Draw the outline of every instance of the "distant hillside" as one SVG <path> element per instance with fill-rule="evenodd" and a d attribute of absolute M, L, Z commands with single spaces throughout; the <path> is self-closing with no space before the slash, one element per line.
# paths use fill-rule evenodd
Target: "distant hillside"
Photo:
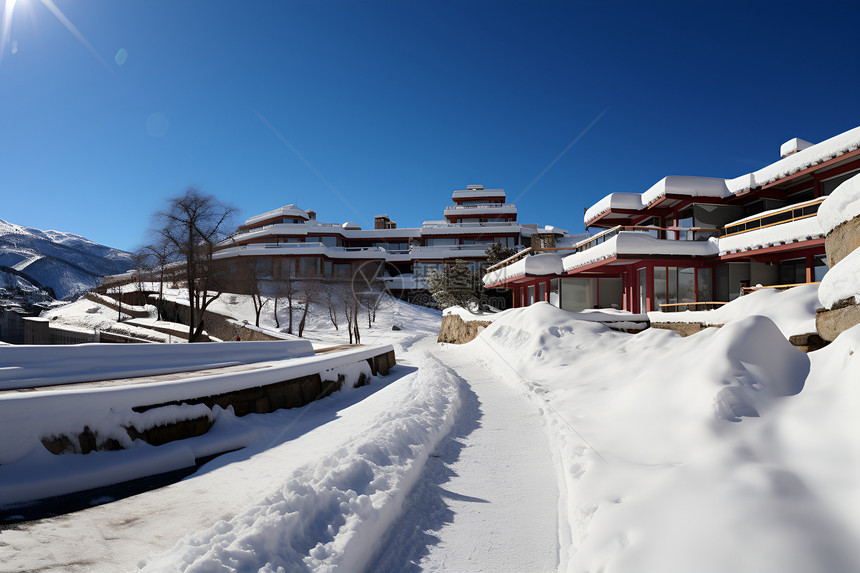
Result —
<path fill-rule="evenodd" d="M 125 272 L 134 266 L 129 253 L 95 243 L 79 235 L 56 231 L 43 231 L 13 224 L 0 219 L 0 298 L 36 302 L 49 297 L 59 300 L 69 300 L 98 285 L 103 276 Z"/>

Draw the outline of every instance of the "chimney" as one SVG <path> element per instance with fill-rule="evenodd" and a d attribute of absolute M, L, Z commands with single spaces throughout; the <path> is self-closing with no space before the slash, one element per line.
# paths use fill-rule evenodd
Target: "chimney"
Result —
<path fill-rule="evenodd" d="M 316 212 L 313 210 L 306 210 L 309 220 L 316 220 Z"/>

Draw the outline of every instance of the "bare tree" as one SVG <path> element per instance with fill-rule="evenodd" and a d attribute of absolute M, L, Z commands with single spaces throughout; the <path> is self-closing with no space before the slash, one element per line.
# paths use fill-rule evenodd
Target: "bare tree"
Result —
<path fill-rule="evenodd" d="M 313 275 L 308 275 L 303 277 L 299 283 L 298 294 L 298 301 L 302 306 L 302 312 L 298 327 L 298 336 L 302 338 L 307 319 L 312 304 L 316 304 L 319 299 L 320 282 L 317 276 Z"/>
<path fill-rule="evenodd" d="M 221 295 L 219 271 L 213 263 L 213 250 L 215 245 L 224 235 L 231 224 L 231 220 L 236 211 L 235 207 L 222 202 L 213 195 L 205 194 L 190 186 L 183 194 L 168 199 L 166 209 L 157 212 L 154 216 L 155 231 L 174 246 L 185 264 L 185 279 L 188 289 L 189 313 L 189 342 L 197 342 L 204 328 L 204 314 L 207 307 Z"/>
<path fill-rule="evenodd" d="M 235 263 L 230 265 L 230 275 L 229 284 L 231 292 L 250 295 L 254 309 L 255 315 L 255 326 L 260 327 L 260 316 L 264 306 L 268 303 L 268 299 L 264 298 L 262 294 L 262 280 L 265 273 L 259 264 L 266 259 L 260 259 L 256 257 L 242 257 Z"/>
<path fill-rule="evenodd" d="M 162 321 L 163 303 L 163 291 L 168 267 L 175 257 L 176 251 L 172 243 L 167 240 L 161 235 L 157 235 L 153 243 L 144 247 L 149 254 L 150 259 L 155 267 L 157 268 L 159 284 L 159 293 L 157 307 L 157 319 Z"/>
<path fill-rule="evenodd" d="M 330 282 L 326 286 L 324 295 L 324 299 L 329 313 L 330 320 L 336 331 L 339 330 L 339 314 L 340 300 L 343 295 L 343 288 L 341 284 L 336 282 Z"/>
<path fill-rule="evenodd" d="M 274 306 L 273 310 L 276 328 L 280 328 L 280 322 L 278 316 L 278 310 L 279 302 L 285 298 L 288 306 L 288 327 L 287 332 L 293 334 L 293 304 L 294 300 L 297 295 L 297 278 L 295 270 L 295 259 L 288 257 L 282 258 L 275 258 L 273 265 L 273 274 L 274 278 L 273 293 L 273 297 Z"/>

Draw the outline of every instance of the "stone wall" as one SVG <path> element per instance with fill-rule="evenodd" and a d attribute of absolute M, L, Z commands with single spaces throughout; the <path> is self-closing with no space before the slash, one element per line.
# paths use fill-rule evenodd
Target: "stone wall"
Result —
<path fill-rule="evenodd" d="M 831 268 L 853 251 L 860 247 L 860 217 L 856 217 L 851 220 L 841 224 L 834 229 L 826 236 L 825 243 L 825 247 L 828 265 Z"/>
<path fill-rule="evenodd" d="M 679 333 L 683 337 L 698 333 L 707 328 L 719 328 L 724 325 L 708 325 L 701 323 L 673 322 L 651 322 L 650 324 L 651 328 L 664 329 L 671 330 Z"/>
<path fill-rule="evenodd" d="M 461 317 L 457 315 L 444 315 L 437 341 L 442 342 L 458 344 L 463 344 L 472 341 L 482 331 L 493 322 L 489 321 L 463 321 Z"/>
<path fill-rule="evenodd" d="M 204 314 L 204 328 L 208 335 L 224 341 L 264 341 L 293 339 L 287 335 L 280 336 L 261 331 L 251 325 L 247 327 L 230 316 L 224 315 L 208 310 Z M 163 320 L 188 325 L 189 321 L 189 307 L 169 300 L 163 300 L 162 313 Z M 152 299 L 154 295 L 149 297 Z"/>

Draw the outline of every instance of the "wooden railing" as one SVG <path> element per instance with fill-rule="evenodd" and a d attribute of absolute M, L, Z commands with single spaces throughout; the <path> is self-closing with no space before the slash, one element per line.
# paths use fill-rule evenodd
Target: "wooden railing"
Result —
<path fill-rule="evenodd" d="M 816 200 L 785 208 L 778 211 L 771 212 L 755 218 L 745 220 L 739 223 L 729 224 L 720 230 L 720 237 L 726 237 L 807 218 L 815 216 L 824 198 L 821 198 Z"/>
<path fill-rule="evenodd" d="M 801 283 L 784 284 L 776 285 L 766 285 L 747 287 L 743 287 L 743 295 L 749 294 L 758 290 L 766 289 L 785 290 L 795 287 L 800 286 L 811 284 L 820 284 L 820 280 L 819 282 Z"/>
<path fill-rule="evenodd" d="M 661 304 L 659 306 L 661 312 L 679 312 L 689 310 L 693 311 L 698 310 L 713 310 L 727 304 L 726 302 L 714 301 L 699 301 L 697 302 L 669 303 Z"/>
<path fill-rule="evenodd" d="M 490 272 L 496 269 L 501 268 L 510 264 L 522 257 L 533 251 L 531 247 L 529 247 L 502 261 L 491 266 L 487 268 L 485 272 Z"/>

